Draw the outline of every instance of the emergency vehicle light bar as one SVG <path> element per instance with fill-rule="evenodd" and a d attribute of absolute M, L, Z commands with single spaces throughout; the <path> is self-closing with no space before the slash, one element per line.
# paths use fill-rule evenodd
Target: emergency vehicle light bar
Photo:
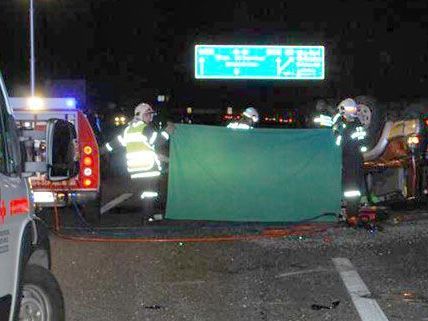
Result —
<path fill-rule="evenodd" d="M 35 101 L 35 97 L 31 98 L 25 97 L 10 97 L 9 99 L 10 107 L 14 110 L 76 110 L 77 102 L 75 98 L 67 97 L 69 98 L 37 98 L 37 104 L 32 103 Z"/>

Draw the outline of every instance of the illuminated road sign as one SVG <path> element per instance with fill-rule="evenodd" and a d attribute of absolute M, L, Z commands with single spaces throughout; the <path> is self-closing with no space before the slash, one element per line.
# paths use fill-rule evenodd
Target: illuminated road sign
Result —
<path fill-rule="evenodd" d="M 303 80 L 308 79 L 319 80 L 323 80 L 325 67 L 323 46 L 279 46 L 235 45 L 195 45 L 195 78 L 202 79 L 266 79 L 289 80 Z"/>

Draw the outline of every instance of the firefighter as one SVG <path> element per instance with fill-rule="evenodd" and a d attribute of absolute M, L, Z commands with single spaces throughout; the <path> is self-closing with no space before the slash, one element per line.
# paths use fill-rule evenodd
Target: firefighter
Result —
<path fill-rule="evenodd" d="M 174 125 L 169 122 L 164 130 L 158 130 L 153 124 L 154 111 L 150 105 L 145 103 L 141 103 L 135 108 L 134 117 L 124 131 L 123 135 L 120 139 L 126 149 L 126 162 L 128 172 L 132 181 L 136 181 L 141 182 L 142 189 L 140 196 L 143 203 L 145 218 L 153 216 L 157 219 L 161 219 L 161 214 L 154 216 L 155 203 L 159 204 L 160 198 L 160 194 L 159 190 L 160 184 L 160 177 L 162 173 L 162 162 L 168 162 L 168 158 L 157 154 L 156 147 L 168 140 L 170 135 L 174 129 Z"/>
<path fill-rule="evenodd" d="M 254 107 L 247 107 L 241 115 L 241 118 L 237 121 L 232 122 L 227 125 L 227 128 L 238 129 L 252 129 L 259 120 L 259 115 L 257 111 Z"/>
<path fill-rule="evenodd" d="M 349 98 L 342 101 L 338 106 L 338 112 L 332 120 L 333 124 L 332 128 L 336 134 L 336 144 L 342 147 L 342 153 L 343 169 L 342 174 L 343 196 L 347 211 L 347 216 L 348 222 L 356 217 L 359 211 L 360 203 L 364 188 L 363 154 L 362 153 L 365 149 L 364 143 L 367 133 L 359 118 L 359 107 L 353 99 Z"/>

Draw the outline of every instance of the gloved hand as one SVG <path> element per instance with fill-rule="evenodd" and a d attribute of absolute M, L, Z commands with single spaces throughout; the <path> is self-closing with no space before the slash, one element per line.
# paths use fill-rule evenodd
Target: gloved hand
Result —
<path fill-rule="evenodd" d="M 175 128 L 176 128 L 174 123 L 170 122 L 167 122 L 167 126 L 165 127 L 164 131 L 170 135 L 174 132 Z"/>
<path fill-rule="evenodd" d="M 166 156 L 162 154 L 158 153 L 157 155 L 159 160 L 164 163 L 169 163 L 169 158 Z"/>

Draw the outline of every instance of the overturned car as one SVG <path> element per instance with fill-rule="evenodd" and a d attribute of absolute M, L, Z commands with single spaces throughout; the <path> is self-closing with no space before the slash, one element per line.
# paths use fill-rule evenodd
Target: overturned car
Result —
<path fill-rule="evenodd" d="M 359 119 L 366 132 L 364 144 L 361 150 L 363 160 L 364 182 L 362 202 L 373 204 L 388 204 L 409 201 L 424 202 L 428 195 L 428 161 L 427 157 L 428 137 L 428 102 L 421 101 L 416 103 L 403 102 L 399 103 L 380 104 L 373 98 L 364 96 L 354 98 L 358 105 L 363 107 L 359 111 Z M 332 116 L 321 115 L 315 118 L 315 122 L 321 126 L 332 126 Z"/>

